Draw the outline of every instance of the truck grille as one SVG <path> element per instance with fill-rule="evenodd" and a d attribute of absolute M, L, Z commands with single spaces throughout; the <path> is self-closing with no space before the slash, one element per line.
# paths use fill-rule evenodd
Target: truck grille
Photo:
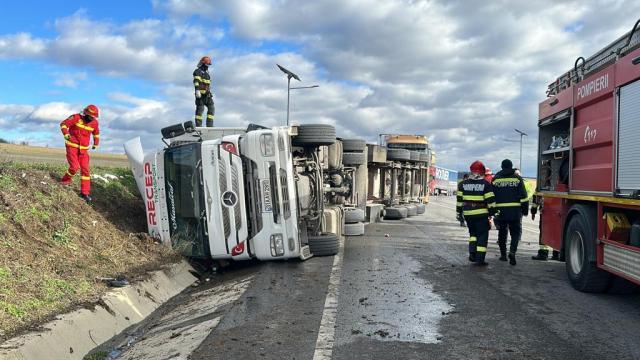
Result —
<path fill-rule="evenodd" d="M 238 196 L 240 195 L 239 182 L 238 171 L 236 167 L 232 167 L 232 188 L 234 193 Z M 240 202 L 238 201 L 234 207 L 233 211 L 234 211 L 235 226 L 236 230 L 240 229 L 242 225 Z"/>
<path fill-rule="evenodd" d="M 225 206 L 221 204 L 218 198 L 218 203 L 219 201 L 223 220 L 223 224 L 225 239 L 229 237 L 231 230 L 229 209 Z M 227 185 L 226 168 L 224 163 L 221 160 L 219 163 L 219 181 L 220 195 L 224 194 L 227 190 Z"/>
<path fill-rule="evenodd" d="M 283 204 L 283 214 L 285 219 L 289 219 L 291 215 L 289 195 L 287 185 L 287 175 L 285 170 L 284 169 L 280 169 L 280 181 L 281 189 Z"/>
<path fill-rule="evenodd" d="M 606 244 L 604 246 L 604 253 L 603 264 L 617 271 L 635 279 L 640 280 L 640 253 L 612 245 Z"/>

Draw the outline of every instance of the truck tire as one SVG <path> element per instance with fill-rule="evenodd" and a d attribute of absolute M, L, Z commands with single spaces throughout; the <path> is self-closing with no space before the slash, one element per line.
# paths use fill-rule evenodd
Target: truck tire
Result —
<path fill-rule="evenodd" d="M 336 255 L 339 251 L 339 239 L 337 235 L 332 233 L 322 233 L 321 235 L 313 236 L 310 235 L 308 238 L 308 242 L 311 253 L 315 256 L 329 256 Z"/>
<path fill-rule="evenodd" d="M 405 205 L 405 207 L 407 210 L 407 215 L 408 217 L 415 216 L 418 214 L 417 211 L 417 206 L 412 204 L 408 204 L 410 205 Z"/>
<path fill-rule="evenodd" d="M 345 224 L 344 234 L 348 236 L 359 236 L 364 235 L 365 231 L 365 227 L 364 223 L 360 222 L 357 223 Z"/>
<path fill-rule="evenodd" d="M 365 151 L 366 147 L 366 141 L 362 139 L 342 139 L 343 149 L 344 152 L 356 152 L 361 153 Z"/>
<path fill-rule="evenodd" d="M 358 166 L 366 163 L 365 153 L 355 153 L 357 152 L 352 153 L 344 152 L 342 158 L 342 163 L 345 165 L 354 165 Z"/>
<path fill-rule="evenodd" d="M 408 161 L 410 158 L 410 154 L 409 150 L 403 149 L 388 149 L 387 152 L 387 159 L 389 160 L 402 161 Z"/>
<path fill-rule="evenodd" d="M 417 210 L 417 214 L 424 214 L 426 211 L 426 205 L 422 203 L 418 203 L 420 204 L 416 204 Z"/>
<path fill-rule="evenodd" d="M 420 160 L 420 153 L 417 151 L 410 151 L 410 161 L 415 162 L 421 161 Z"/>
<path fill-rule="evenodd" d="M 365 219 L 365 213 L 362 209 L 354 208 L 345 208 L 344 214 L 345 223 L 349 224 L 354 223 L 363 222 Z"/>
<path fill-rule="evenodd" d="M 307 147 L 330 145 L 336 142 L 336 134 L 334 126 L 323 124 L 306 124 L 298 126 L 298 135 L 292 138 L 293 145 Z"/>
<path fill-rule="evenodd" d="M 565 264 L 567 275 L 572 286 L 577 290 L 582 292 L 599 293 L 605 291 L 609 285 L 610 279 L 610 274 L 598 268 L 595 262 L 591 260 L 595 253 L 596 241 L 596 223 L 597 219 L 594 210 L 588 207 L 581 205 L 576 205 L 573 209 L 579 210 L 570 218 L 565 236 L 565 250 L 566 262 Z"/>
<path fill-rule="evenodd" d="M 384 209 L 385 213 L 384 218 L 386 220 L 399 220 L 407 217 L 407 209 L 403 207 L 388 207 Z"/>

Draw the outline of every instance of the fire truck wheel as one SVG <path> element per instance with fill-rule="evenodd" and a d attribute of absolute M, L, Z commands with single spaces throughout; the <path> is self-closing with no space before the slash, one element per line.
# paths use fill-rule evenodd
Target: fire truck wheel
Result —
<path fill-rule="evenodd" d="M 595 241 L 596 237 L 596 218 L 594 210 L 582 205 L 578 205 L 573 208 L 579 210 L 570 218 L 565 237 L 566 271 L 570 282 L 575 289 L 583 292 L 598 293 L 606 290 L 610 281 L 610 274 L 597 268 L 595 261 L 592 261 L 596 245 Z"/>
<path fill-rule="evenodd" d="M 637 285 L 623 278 L 616 276 L 612 276 L 611 282 L 607 291 L 608 293 L 613 294 L 618 294 L 622 295 L 633 294 L 640 292 L 640 287 Z"/>
<path fill-rule="evenodd" d="M 364 235 L 365 231 L 365 228 L 364 223 L 360 222 L 359 223 L 345 224 L 345 227 L 344 234 L 348 236 L 357 236 Z"/>
<path fill-rule="evenodd" d="M 298 126 L 298 135 L 292 138 L 293 145 L 307 147 L 330 145 L 336 142 L 336 134 L 334 126 L 323 124 L 306 124 Z"/>
<path fill-rule="evenodd" d="M 365 153 L 350 153 L 344 152 L 346 153 L 343 153 L 342 161 L 344 165 L 362 165 L 366 163 Z"/>
<path fill-rule="evenodd" d="M 327 256 L 336 255 L 339 251 L 339 239 L 337 235 L 332 233 L 323 233 L 316 236 L 308 236 L 308 242 L 311 253 L 315 256 Z"/>
<path fill-rule="evenodd" d="M 426 205 L 422 203 L 418 203 L 420 204 L 416 204 L 417 208 L 417 214 L 424 214 L 426 210 Z"/>
<path fill-rule="evenodd" d="M 389 160 L 408 161 L 410 158 L 410 154 L 409 150 L 403 149 L 388 149 L 387 152 L 387 159 Z"/>
<path fill-rule="evenodd" d="M 349 224 L 354 223 L 363 222 L 365 219 L 365 213 L 362 209 L 354 208 L 345 208 L 345 223 Z"/>
<path fill-rule="evenodd" d="M 366 141 L 362 139 L 342 139 L 343 149 L 344 152 L 356 152 L 361 153 L 362 151 L 363 153 L 366 148 Z"/>

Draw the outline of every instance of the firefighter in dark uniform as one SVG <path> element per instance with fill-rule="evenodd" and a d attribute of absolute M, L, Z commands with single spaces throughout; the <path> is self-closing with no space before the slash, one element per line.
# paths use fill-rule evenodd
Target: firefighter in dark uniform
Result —
<path fill-rule="evenodd" d="M 533 260 L 540 260 L 544 261 L 548 260 L 549 251 L 552 251 L 552 260 L 559 260 L 559 252 L 555 250 L 551 247 L 543 243 L 542 238 L 542 221 L 540 218 L 539 223 L 539 247 L 538 254 L 532 257 Z M 543 198 L 538 195 L 533 195 L 532 198 L 531 213 L 531 217 L 534 221 L 537 213 L 540 212 L 542 217 L 543 205 Z"/>
<path fill-rule="evenodd" d="M 195 89 L 195 103 L 196 107 L 195 116 L 195 122 L 197 127 L 202 126 L 202 117 L 205 105 L 207 108 L 207 114 L 206 127 L 213 127 L 213 122 L 215 111 L 215 107 L 211 90 L 211 78 L 207 68 L 212 64 L 210 56 L 202 57 L 193 73 L 193 82 Z"/>
<path fill-rule="evenodd" d="M 463 216 L 466 221 L 469 232 L 469 261 L 473 262 L 478 265 L 487 265 L 485 259 L 487 248 L 489 232 L 489 217 L 495 213 L 495 205 L 494 195 L 491 184 L 484 179 L 485 171 L 485 167 L 481 161 L 476 161 L 470 165 L 471 174 L 468 179 L 461 182 L 458 187 L 457 196 L 457 210 L 458 216 Z"/>
<path fill-rule="evenodd" d="M 508 235 L 510 234 L 511 240 L 508 257 L 511 265 L 516 265 L 516 260 L 515 256 L 522 232 L 522 217 L 528 215 L 529 201 L 524 181 L 521 176 L 516 173 L 511 160 L 505 158 L 501 165 L 502 170 L 495 175 L 492 182 L 495 195 L 496 207 L 498 211 L 495 219 L 498 230 L 498 242 L 501 254 L 500 261 L 507 261 L 507 248 L 506 244 Z"/>

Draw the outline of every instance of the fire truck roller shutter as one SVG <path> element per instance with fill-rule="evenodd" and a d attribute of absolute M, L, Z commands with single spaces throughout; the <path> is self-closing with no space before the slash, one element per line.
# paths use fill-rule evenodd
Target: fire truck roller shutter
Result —
<path fill-rule="evenodd" d="M 564 251 L 566 259 L 565 265 L 568 278 L 573 287 L 577 290 L 584 292 L 596 293 L 603 292 L 609 286 L 610 278 L 610 274 L 598 268 L 596 264 L 596 228 L 597 218 L 595 208 L 586 205 L 578 204 L 573 206 L 569 212 L 569 218 L 566 229 L 564 239 Z"/>
<path fill-rule="evenodd" d="M 640 116 L 640 81 L 636 81 L 620 88 L 619 103 L 618 136 L 618 147 L 617 182 L 616 186 L 619 191 L 624 194 L 630 195 L 640 190 L 640 143 L 637 138 L 640 137 L 640 121 L 637 120 Z"/>

